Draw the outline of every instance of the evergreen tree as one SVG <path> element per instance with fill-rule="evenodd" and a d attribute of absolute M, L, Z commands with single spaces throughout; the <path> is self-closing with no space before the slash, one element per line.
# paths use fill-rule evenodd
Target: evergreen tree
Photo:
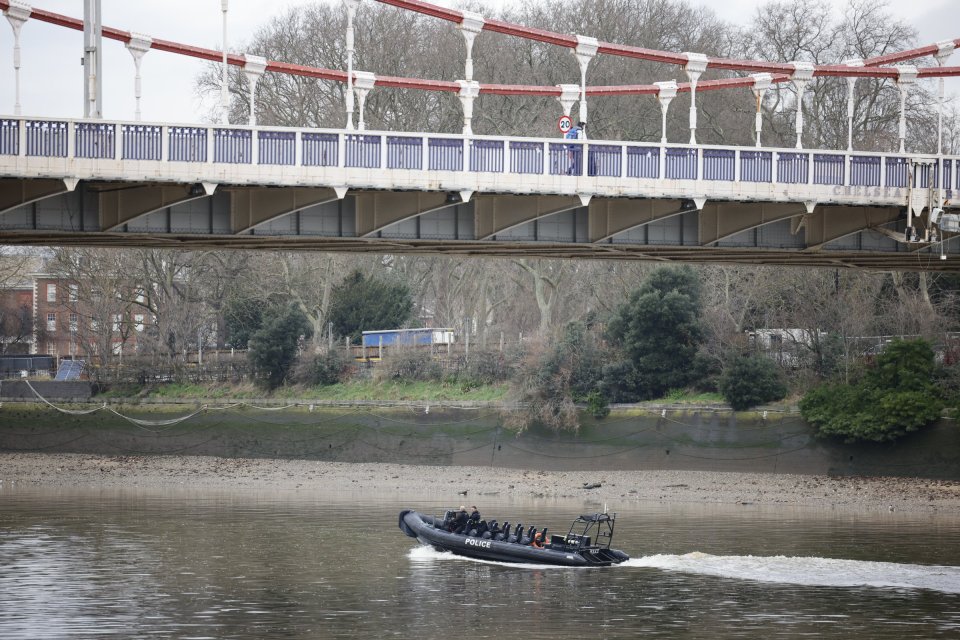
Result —
<path fill-rule="evenodd" d="M 630 294 L 628 301 L 617 309 L 608 326 L 608 337 L 620 350 L 625 359 L 608 367 L 603 377 L 612 401 L 631 401 L 658 398 L 671 389 L 682 388 L 695 381 L 696 356 L 703 334 L 700 319 L 700 287 L 696 272 L 688 266 L 662 268 L 653 272 L 639 288 Z"/>
<path fill-rule="evenodd" d="M 363 330 L 386 330 L 399 328 L 412 316 L 413 304 L 409 288 L 403 283 L 392 283 L 365 277 L 360 271 L 353 271 L 343 282 L 332 289 L 329 317 L 336 333 L 341 336 L 349 336 L 352 342 L 359 342 Z"/>
<path fill-rule="evenodd" d="M 301 337 L 309 338 L 312 330 L 310 323 L 300 310 L 292 306 L 269 309 L 264 315 L 262 326 L 250 336 L 248 357 L 255 368 L 266 375 L 267 386 L 272 390 L 285 382 L 296 357 L 298 345 Z"/>

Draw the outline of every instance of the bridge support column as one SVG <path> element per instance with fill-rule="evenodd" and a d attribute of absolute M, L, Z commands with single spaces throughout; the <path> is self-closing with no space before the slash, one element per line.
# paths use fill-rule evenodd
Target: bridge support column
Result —
<path fill-rule="evenodd" d="M 599 47 L 598 39 L 586 36 L 576 35 L 578 43 L 573 52 L 577 59 L 581 71 L 580 97 L 579 120 L 583 122 L 588 122 L 588 116 L 586 86 L 586 74 L 589 63 L 595 55 Z M 585 130 L 582 135 L 586 136 Z"/>
<path fill-rule="evenodd" d="M 900 109 L 898 133 L 899 133 L 899 153 L 905 153 L 906 121 L 906 96 L 910 86 L 916 81 L 918 71 L 916 67 L 903 65 L 896 67 L 899 75 L 897 81 L 900 94 Z"/>
<path fill-rule="evenodd" d="M 708 61 L 706 55 L 698 53 L 693 53 L 685 52 L 684 54 L 688 60 L 685 66 L 685 70 L 691 85 L 691 101 L 689 115 L 690 139 L 689 144 L 696 144 L 696 139 L 695 135 L 697 126 L 696 95 L 696 87 L 698 80 L 702 73 L 706 70 Z"/>
<path fill-rule="evenodd" d="M 248 82 L 250 95 L 249 98 L 249 117 L 248 122 L 250 126 L 256 126 L 257 121 L 255 109 L 255 100 L 258 83 L 265 71 L 267 63 L 266 59 L 260 56 L 249 55 L 245 55 L 244 73 Z M 253 139 L 253 143 L 254 155 L 256 155 L 257 140 Z"/>
<path fill-rule="evenodd" d="M 762 113 L 762 104 L 765 93 L 770 87 L 772 83 L 772 75 L 767 73 L 750 74 L 753 79 L 753 86 L 752 90 L 756 99 L 755 131 L 756 137 L 755 147 L 761 147 Z"/>
<path fill-rule="evenodd" d="M 462 107 L 464 121 L 463 130 L 463 134 L 468 136 L 473 134 L 472 129 L 473 103 L 474 99 L 478 97 L 480 86 L 478 81 L 458 80 L 457 83 L 460 86 L 459 97 Z M 425 170 L 427 165 L 424 165 Z"/>
<path fill-rule="evenodd" d="M 796 143 L 795 148 L 802 149 L 803 113 L 803 99 L 807 84 L 813 77 L 814 66 L 808 62 L 791 62 L 794 69 L 791 80 L 797 92 L 796 117 L 795 121 Z"/>
<path fill-rule="evenodd" d="M 939 77 L 938 106 L 938 120 L 937 143 L 938 169 L 938 206 L 942 206 L 945 200 L 944 193 L 948 186 L 945 179 L 942 152 L 943 154 L 943 116 L 945 92 L 945 81 L 943 77 Z M 952 40 L 938 42 L 938 52 L 934 55 L 939 67 L 944 65 L 955 49 L 955 45 Z"/>
<path fill-rule="evenodd" d="M 661 144 L 667 144 L 667 114 L 670 103 L 677 96 L 678 86 L 675 81 L 654 82 L 654 84 L 659 88 L 657 98 L 660 104 L 661 110 Z M 661 160 L 664 154 L 661 153 Z M 663 177 L 661 172 L 661 178 Z"/>
<path fill-rule="evenodd" d="M 557 98 L 561 104 L 564 115 L 569 117 L 574 103 L 576 102 L 580 94 L 580 88 L 578 85 L 568 84 L 557 85 L 562 93 Z"/>
<path fill-rule="evenodd" d="M 85 76 L 84 89 L 84 118 L 102 119 L 102 60 L 101 47 L 102 43 L 101 6 L 100 0 L 84 0 L 84 72 Z"/>
<path fill-rule="evenodd" d="M 858 78 L 852 76 L 847 78 L 848 90 L 847 111 L 848 129 L 847 152 L 853 152 L 853 129 L 855 88 L 856 82 Z M 846 60 L 844 64 L 850 67 L 864 67 L 863 61 L 858 59 Z M 849 156 L 848 156 L 847 164 L 849 168 Z"/>
<path fill-rule="evenodd" d="M 365 126 L 364 111 L 366 98 L 370 90 L 372 90 L 375 84 L 375 74 L 363 71 L 357 71 L 353 73 L 355 77 L 354 89 L 359 100 L 358 119 L 358 130 L 365 131 Z"/>
<path fill-rule="evenodd" d="M 481 32 L 485 22 L 484 18 L 480 15 L 476 13 L 468 11 L 462 11 L 463 18 L 458 26 L 464 38 L 465 42 L 466 55 L 465 60 L 465 78 L 467 82 L 473 81 L 473 67 L 472 50 L 475 38 Z"/>
<path fill-rule="evenodd" d="M 144 55 L 150 50 L 152 43 L 152 38 L 141 34 L 131 33 L 131 38 L 126 44 L 127 50 L 131 53 L 135 66 L 134 90 L 135 100 L 135 121 L 141 121 L 141 96 L 142 92 L 141 75 L 141 66 Z"/>
<path fill-rule="evenodd" d="M 12 28 L 14 40 L 13 55 L 13 61 L 15 80 L 15 94 L 14 115 L 21 116 L 20 87 L 20 75 L 21 59 L 20 36 L 22 27 L 30 17 L 31 9 L 29 5 L 18 0 L 10 0 L 8 8 L 4 12 Z"/>

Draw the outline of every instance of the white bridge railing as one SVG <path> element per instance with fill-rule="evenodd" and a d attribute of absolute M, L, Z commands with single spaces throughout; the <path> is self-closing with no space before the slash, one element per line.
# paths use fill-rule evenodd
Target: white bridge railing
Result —
<path fill-rule="evenodd" d="M 0 175 L 19 177 L 45 176 L 85 179 L 181 179 L 242 184 L 318 185 L 360 188 L 484 191 L 642 197 L 714 197 L 733 200 L 801 201 L 888 205 L 905 203 L 905 188 L 942 187 L 947 201 L 960 186 L 960 158 L 910 154 L 648 143 L 385 132 L 370 132 L 219 125 L 204 126 L 155 123 L 1 117 L 0 122 Z"/>

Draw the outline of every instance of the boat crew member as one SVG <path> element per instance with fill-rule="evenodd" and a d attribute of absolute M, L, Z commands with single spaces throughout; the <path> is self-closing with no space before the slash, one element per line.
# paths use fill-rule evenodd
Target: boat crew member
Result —
<path fill-rule="evenodd" d="M 476 506 L 471 506 L 471 512 L 469 518 L 470 521 L 474 523 L 479 523 L 481 520 L 481 516 Z"/>
<path fill-rule="evenodd" d="M 534 537 L 531 543 L 531 546 L 538 549 L 544 549 L 543 536 L 542 532 L 537 532 Z"/>
<path fill-rule="evenodd" d="M 455 533 L 461 533 L 466 529 L 468 522 L 468 516 L 465 506 L 461 505 L 459 510 L 456 515 L 452 524 L 451 530 Z"/>

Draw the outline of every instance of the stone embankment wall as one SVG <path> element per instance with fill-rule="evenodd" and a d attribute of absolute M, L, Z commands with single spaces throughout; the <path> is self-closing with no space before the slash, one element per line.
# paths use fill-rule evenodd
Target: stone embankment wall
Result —
<path fill-rule="evenodd" d="M 0 451 L 37 451 L 132 455 L 205 455 L 229 457 L 296 458 L 352 462 L 388 462 L 443 465 L 470 465 L 551 470 L 668 469 L 816 474 L 909 476 L 960 479 L 960 429 L 948 420 L 889 445 L 849 445 L 817 439 L 796 413 L 738 413 L 712 409 L 614 410 L 605 420 L 588 420 L 577 434 L 548 432 L 534 429 L 518 434 L 503 428 L 498 410 L 427 406 L 377 407 L 277 407 L 169 405 L 162 406 L 114 405 L 81 415 L 63 413 L 47 405 L 5 401 L 0 408 Z M 97 406 L 70 405 L 72 412 Z"/>

